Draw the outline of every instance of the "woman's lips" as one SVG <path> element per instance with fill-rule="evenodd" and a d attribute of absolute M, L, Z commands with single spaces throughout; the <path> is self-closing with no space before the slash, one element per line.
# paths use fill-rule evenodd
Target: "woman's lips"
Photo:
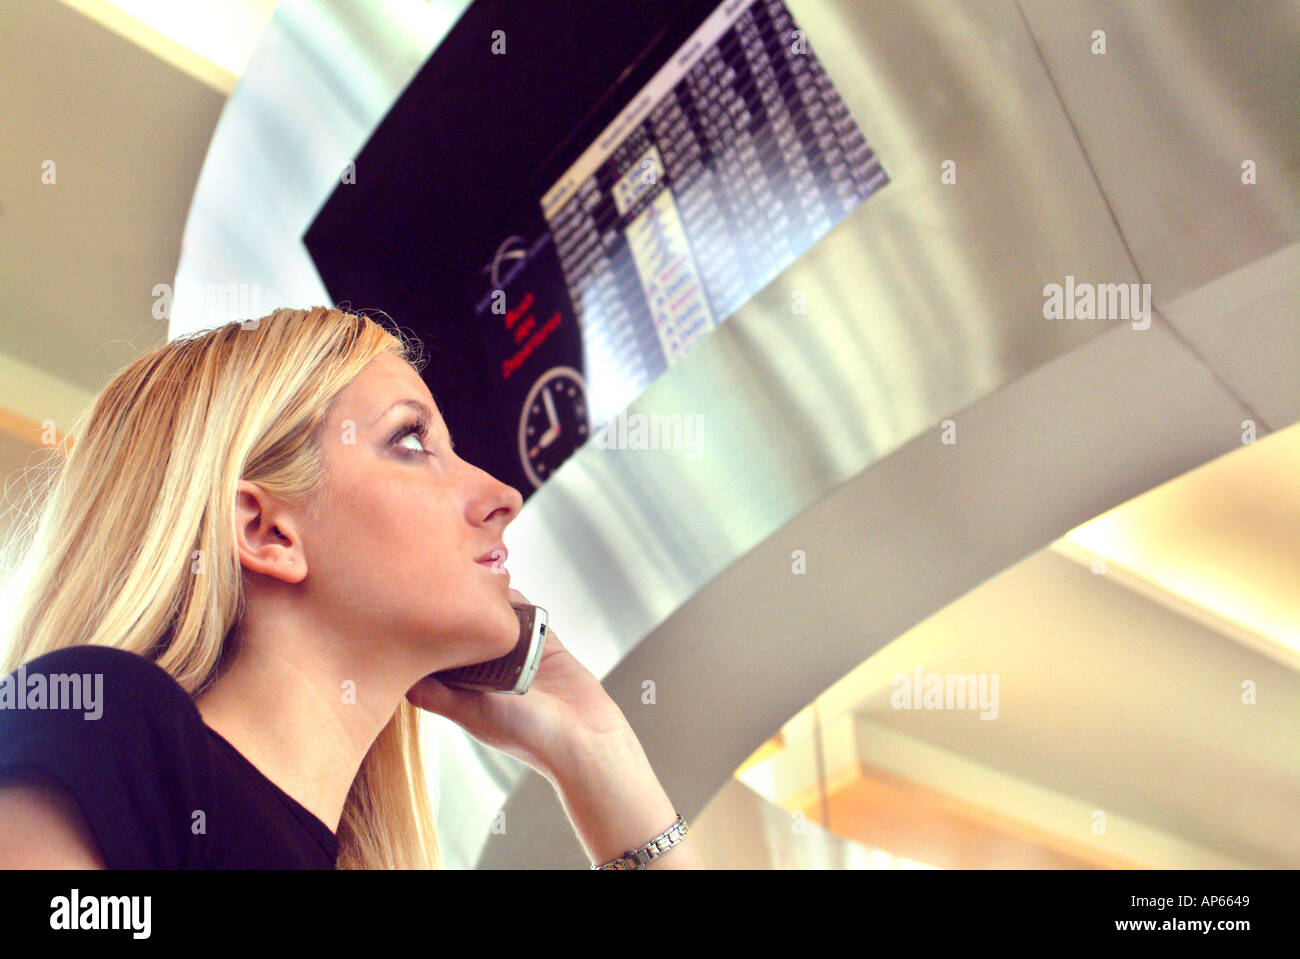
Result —
<path fill-rule="evenodd" d="M 509 553 L 503 544 L 494 547 L 484 554 L 477 558 L 476 562 L 483 563 L 504 563 Z"/>
<path fill-rule="evenodd" d="M 486 562 L 476 564 L 489 571 L 506 583 L 510 583 L 510 574 L 508 569 L 503 565 L 499 566 Z"/>
<path fill-rule="evenodd" d="M 504 546 L 499 546 L 485 554 L 476 561 L 480 565 L 489 569 L 495 574 L 505 576 L 508 581 L 509 573 L 504 564 L 508 554 Z"/>

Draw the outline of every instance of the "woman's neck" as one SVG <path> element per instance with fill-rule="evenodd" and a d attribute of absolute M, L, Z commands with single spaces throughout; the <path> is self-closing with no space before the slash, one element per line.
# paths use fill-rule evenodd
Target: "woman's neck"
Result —
<path fill-rule="evenodd" d="M 221 676 L 194 699 L 203 721 L 245 756 L 259 771 L 336 833 L 346 798 L 366 753 L 404 698 L 410 683 L 392 679 L 401 672 L 374 656 L 354 657 L 350 662 L 336 661 L 334 650 L 349 647 L 342 642 L 335 644 L 315 633 L 307 643 L 281 630 L 273 638 L 244 632 L 236 645 L 238 652 Z"/>

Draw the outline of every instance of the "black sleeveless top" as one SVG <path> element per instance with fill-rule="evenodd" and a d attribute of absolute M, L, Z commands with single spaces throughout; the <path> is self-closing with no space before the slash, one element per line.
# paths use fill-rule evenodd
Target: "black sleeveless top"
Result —
<path fill-rule="evenodd" d="M 205 723 L 190 695 L 164 670 L 143 656 L 109 647 L 80 645 L 42 655 L 0 680 L 0 781 L 19 767 L 35 767 L 52 776 L 71 792 L 96 840 L 108 868 L 209 869 L 334 869 L 338 854 L 338 839 L 326 824 L 267 778 L 242 754 Z"/>

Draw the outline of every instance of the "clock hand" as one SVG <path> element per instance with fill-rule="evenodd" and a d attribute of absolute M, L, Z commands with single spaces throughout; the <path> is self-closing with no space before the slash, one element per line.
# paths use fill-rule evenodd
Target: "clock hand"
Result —
<path fill-rule="evenodd" d="M 548 386 L 543 389 L 543 398 L 552 429 L 558 427 L 558 419 L 551 394 Z"/>
<path fill-rule="evenodd" d="M 561 426 L 557 423 L 539 438 L 539 448 L 544 448 L 548 446 L 561 434 Z"/>

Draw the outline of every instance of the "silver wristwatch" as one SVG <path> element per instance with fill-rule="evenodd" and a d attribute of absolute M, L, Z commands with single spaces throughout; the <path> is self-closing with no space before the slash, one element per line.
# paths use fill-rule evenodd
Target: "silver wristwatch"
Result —
<path fill-rule="evenodd" d="M 685 837 L 688 827 L 683 817 L 679 813 L 676 821 L 665 831 L 638 849 L 628 849 L 621 856 L 599 865 L 593 864 L 590 868 L 594 870 L 624 870 L 641 869 Z"/>

